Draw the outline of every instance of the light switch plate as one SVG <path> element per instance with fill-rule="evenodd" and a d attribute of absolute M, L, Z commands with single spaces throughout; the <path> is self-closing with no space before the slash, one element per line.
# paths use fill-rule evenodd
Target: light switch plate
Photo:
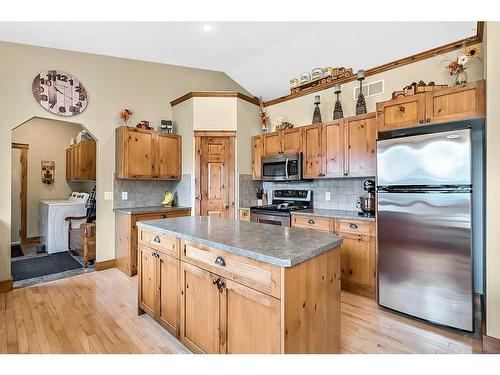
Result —
<path fill-rule="evenodd" d="M 104 192 L 104 200 L 113 200 L 113 192 Z"/>
<path fill-rule="evenodd" d="M 325 195 L 325 199 L 326 201 L 330 201 L 331 199 L 331 194 L 330 192 L 326 192 Z"/>
<path fill-rule="evenodd" d="M 121 196 L 122 198 L 122 200 L 128 200 L 128 192 L 122 192 Z"/>

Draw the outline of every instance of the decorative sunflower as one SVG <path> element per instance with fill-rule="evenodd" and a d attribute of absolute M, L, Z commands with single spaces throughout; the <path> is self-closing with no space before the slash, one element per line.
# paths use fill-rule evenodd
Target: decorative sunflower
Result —
<path fill-rule="evenodd" d="M 466 47 L 462 49 L 462 54 L 468 58 L 468 60 L 479 59 L 480 57 L 480 46 L 478 45 L 473 45 L 475 46 Z"/>

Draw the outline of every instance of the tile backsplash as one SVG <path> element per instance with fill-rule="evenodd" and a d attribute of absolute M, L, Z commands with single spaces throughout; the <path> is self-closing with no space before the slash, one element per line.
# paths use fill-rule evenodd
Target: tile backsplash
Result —
<path fill-rule="evenodd" d="M 358 211 L 356 204 L 357 198 L 362 195 L 366 194 L 363 188 L 363 182 L 368 178 L 341 178 L 337 179 L 319 179 L 307 181 L 282 183 L 272 182 L 263 182 L 264 191 L 266 191 L 271 198 L 272 190 L 281 189 L 313 190 L 313 208 L 329 209 L 350 210 Z M 326 192 L 330 192 L 332 200 L 328 201 L 325 198 Z"/>
<path fill-rule="evenodd" d="M 178 206 L 191 206 L 191 174 L 183 174 L 181 181 L 136 180 L 114 179 L 114 208 L 146 207 L 151 206 L 159 206 L 164 198 L 166 190 L 170 190 L 174 193 L 175 197 L 174 203 Z M 122 192 L 128 192 L 128 200 L 122 200 Z"/>
<path fill-rule="evenodd" d="M 252 174 L 239 174 L 239 207 L 249 207 L 257 205 L 256 188 L 260 187 L 261 189 L 263 184 L 262 181 L 256 181 L 252 180 Z"/>

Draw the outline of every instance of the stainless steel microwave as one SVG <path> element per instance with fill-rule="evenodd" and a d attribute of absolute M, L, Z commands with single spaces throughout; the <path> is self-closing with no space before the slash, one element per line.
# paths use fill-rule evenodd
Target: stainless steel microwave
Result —
<path fill-rule="evenodd" d="M 262 181 L 294 181 L 301 180 L 302 176 L 302 153 L 289 153 L 262 157 Z"/>

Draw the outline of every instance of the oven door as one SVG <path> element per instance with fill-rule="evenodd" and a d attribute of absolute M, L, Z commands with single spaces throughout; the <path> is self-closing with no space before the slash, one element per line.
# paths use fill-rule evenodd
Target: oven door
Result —
<path fill-rule="evenodd" d="M 270 212 L 266 212 L 263 210 L 252 211 L 251 209 L 250 216 L 250 221 L 259 223 L 275 225 L 289 227 L 291 226 L 291 217 L 288 212 L 284 213 Z"/>
<path fill-rule="evenodd" d="M 294 153 L 292 154 L 286 154 L 262 157 L 262 181 L 284 181 L 301 180 L 301 160 L 300 153 Z"/>

